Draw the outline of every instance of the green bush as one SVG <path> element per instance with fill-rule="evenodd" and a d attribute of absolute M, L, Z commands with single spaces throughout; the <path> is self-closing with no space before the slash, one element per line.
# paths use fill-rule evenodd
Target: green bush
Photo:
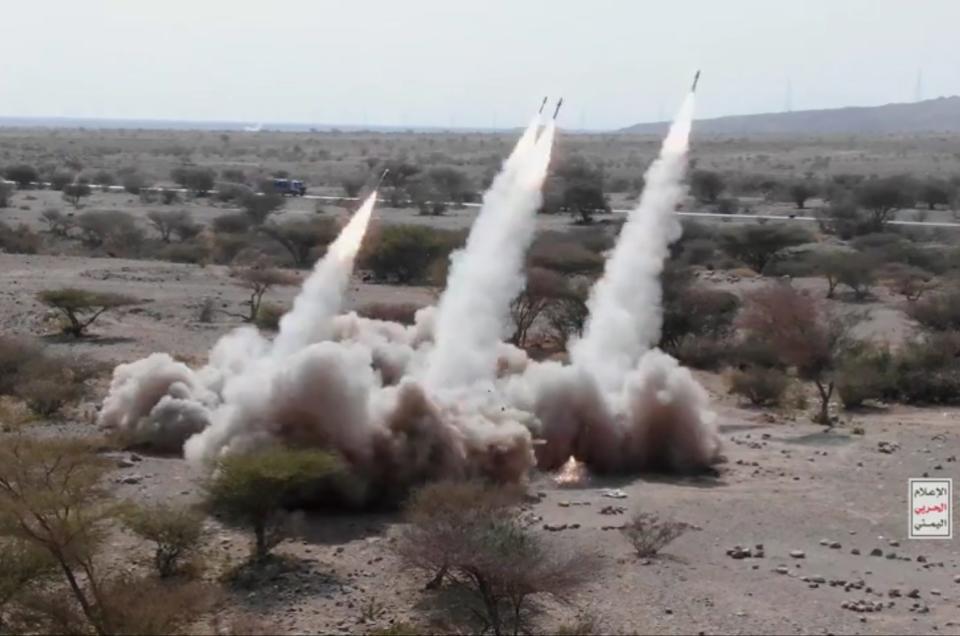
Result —
<path fill-rule="evenodd" d="M 289 307 L 269 302 L 264 302 L 259 305 L 255 316 L 254 323 L 260 330 L 277 331 L 279 328 L 280 319 L 288 312 Z"/>
<path fill-rule="evenodd" d="M 896 356 L 894 362 L 894 378 L 896 394 L 901 401 L 912 404 L 960 404 L 960 332 L 931 333 L 926 337 L 908 344 Z"/>
<path fill-rule="evenodd" d="M 745 369 L 732 372 L 730 378 L 730 392 L 746 398 L 755 406 L 772 406 L 780 404 L 789 385 L 789 378 L 781 370 L 757 367 L 748 367 Z"/>
<path fill-rule="evenodd" d="M 888 350 L 862 344 L 855 347 L 841 359 L 836 375 L 836 387 L 838 395 L 845 408 L 860 407 L 865 401 L 889 398 L 895 391 L 895 380 L 892 355 Z"/>
<path fill-rule="evenodd" d="M 437 261 L 446 258 L 461 242 L 461 234 L 420 225 L 392 225 L 381 228 L 379 235 L 365 245 L 360 261 L 360 268 L 369 269 L 377 280 L 405 284 L 420 283 L 425 282 L 431 265 Z"/>
<path fill-rule="evenodd" d="M 665 350 L 685 365 L 693 368 L 707 370 L 718 370 L 728 363 L 728 358 L 730 351 L 730 342 L 726 339 L 700 335 L 688 335 L 681 338 L 674 344 Z"/>
<path fill-rule="evenodd" d="M 932 294 L 911 304 L 907 313 L 927 329 L 938 331 L 960 331 L 960 290 L 951 290 L 940 294 Z"/>
<path fill-rule="evenodd" d="M 253 531 L 255 540 L 252 555 L 255 560 L 262 561 L 285 536 L 285 523 L 284 512 L 286 507 L 300 505 L 311 498 L 311 493 L 327 490 L 332 482 L 343 478 L 345 471 L 342 461 L 330 453 L 318 450 L 294 450 L 277 447 L 250 454 L 229 455 L 219 460 L 212 478 L 204 484 L 207 504 L 211 510 L 231 521 L 247 526 Z"/>
<path fill-rule="evenodd" d="M 184 559 L 195 553 L 200 548 L 204 533 L 203 526 L 204 518 L 202 514 L 189 508 L 175 508 L 168 505 L 160 504 L 149 506 L 133 506 L 123 511 L 122 520 L 131 531 L 154 545 L 153 563 L 158 575 L 162 578 L 170 577 L 178 573 Z"/>

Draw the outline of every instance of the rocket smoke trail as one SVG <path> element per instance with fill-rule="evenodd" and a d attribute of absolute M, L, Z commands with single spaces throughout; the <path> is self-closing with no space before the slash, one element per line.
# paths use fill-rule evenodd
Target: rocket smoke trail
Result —
<path fill-rule="evenodd" d="M 573 365 L 589 369 L 602 387 L 608 388 L 619 386 L 625 373 L 635 367 L 640 355 L 659 342 L 662 323 L 661 290 L 660 276 L 669 246 L 681 236 L 682 228 L 674 211 L 685 192 L 683 184 L 695 94 L 689 92 L 664 141 L 658 158 L 651 164 L 645 175 L 645 187 L 638 205 L 630 214 L 613 253 L 606 264 L 603 276 L 592 289 L 588 302 L 589 316 L 582 338 L 570 344 Z"/>
<path fill-rule="evenodd" d="M 536 230 L 536 213 L 542 202 L 541 187 L 549 164 L 555 128 L 553 121 L 548 122 L 538 138 L 536 118 L 521 137 L 515 149 L 485 195 L 479 214 L 472 227 L 465 247 L 452 255 L 447 287 L 439 302 L 435 318 L 435 347 L 429 358 L 426 374 L 426 384 L 432 388 L 463 386 L 480 380 L 493 380 L 496 371 L 497 345 L 502 339 L 511 301 L 524 286 L 525 254 Z"/>
<path fill-rule="evenodd" d="M 352 274 L 354 261 L 366 231 L 376 199 L 377 191 L 373 191 L 362 204 L 328 249 L 326 255 L 318 261 L 295 300 L 292 308 L 280 321 L 279 332 L 273 344 L 271 355 L 280 357 L 288 355 L 327 336 L 330 321 L 340 310 L 343 296 Z"/>

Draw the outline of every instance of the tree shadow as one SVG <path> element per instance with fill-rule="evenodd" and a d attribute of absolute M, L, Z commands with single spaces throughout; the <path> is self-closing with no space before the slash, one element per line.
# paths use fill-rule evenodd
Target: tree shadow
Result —
<path fill-rule="evenodd" d="M 360 512 L 353 510 L 336 510 L 319 513 L 307 511 L 297 515 L 296 523 L 292 529 L 291 537 L 316 545 L 339 545 L 358 540 L 382 536 L 388 527 L 399 521 L 399 514 L 395 512 Z"/>
<path fill-rule="evenodd" d="M 272 554 L 260 561 L 246 560 L 225 573 L 222 578 L 226 588 L 235 603 L 248 609 L 263 610 L 295 604 L 310 598 L 320 596 L 328 597 L 342 592 L 345 582 L 332 572 L 321 570 L 317 562 L 286 554 Z M 269 589 L 274 593 L 260 593 Z"/>
<path fill-rule="evenodd" d="M 75 337 L 69 334 L 61 333 L 54 333 L 41 335 L 40 339 L 49 344 L 86 344 L 102 346 L 131 343 L 137 340 L 131 337 L 113 336 L 102 336 L 95 334 L 84 335 L 80 337 Z"/>

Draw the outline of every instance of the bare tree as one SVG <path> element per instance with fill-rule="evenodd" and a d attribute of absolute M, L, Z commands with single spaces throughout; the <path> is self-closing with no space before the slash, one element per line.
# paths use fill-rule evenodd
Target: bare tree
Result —
<path fill-rule="evenodd" d="M 147 217 L 150 222 L 157 230 L 163 242 L 170 242 L 171 235 L 176 234 L 181 237 L 185 231 L 188 235 L 195 226 L 191 214 L 185 210 L 152 210 L 148 212 Z"/>
<path fill-rule="evenodd" d="M 599 571 L 599 560 L 592 552 L 572 552 L 548 542 L 518 522 L 509 497 L 498 487 L 467 482 L 434 484 L 426 487 L 415 496 L 407 510 L 410 525 L 405 528 L 395 546 L 405 562 L 432 575 L 431 587 L 447 580 L 465 591 L 476 603 L 472 611 L 481 620 L 483 632 L 489 630 L 498 636 L 508 633 L 518 634 L 525 629 L 526 613 L 531 596 L 542 595 L 562 600 Z"/>
<path fill-rule="evenodd" d="M 231 273 L 236 279 L 236 283 L 250 291 L 250 298 L 247 303 L 250 308 L 249 313 L 245 315 L 230 314 L 241 318 L 247 322 L 255 322 L 264 296 L 273 286 L 286 286 L 299 284 L 299 279 L 292 273 L 269 266 L 262 260 L 251 266 L 234 268 Z"/>
<path fill-rule="evenodd" d="M 814 299 L 788 284 L 777 283 L 751 292 L 737 321 L 749 336 L 766 341 L 784 366 L 795 368 L 799 377 L 812 382 L 816 386 L 820 399 L 820 409 L 815 420 L 830 426 L 829 405 L 835 386 L 835 372 L 841 358 L 851 343 L 850 331 L 858 316 L 832 316 Z"/>
<path fill-rule="evenodd" d="M 529 330 L 548 307 L 555 300 L 564 298 L 570 294 L 567 281 L 562 275 L 547 269 L 534 267 L 528 270 L 525 287 L 511 303 L 510 308 L 510 314 L 514 324 L 514 333 L 510 341 L 519 347 L 525 346 Z"/>

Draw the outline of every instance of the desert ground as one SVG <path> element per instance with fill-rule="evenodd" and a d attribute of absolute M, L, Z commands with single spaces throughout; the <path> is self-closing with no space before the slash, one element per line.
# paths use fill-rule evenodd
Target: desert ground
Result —
<path fill-rule="evenodd" d="M 830 426 L 814 422 L 814 385 L 796 377 L 781 404 L 756 406 L 730 390 L 731 367 L 719 363 L 694 370 L 718 417 L 723 459 L 708 475 L 597 475 L 532 471 L 520 513 L 525 526 L 570 550 L 600 552 L 599 570 L 564 602 L 549 600 L 538 605 L 532 629 L 535 633 L 960 634 L 960 543 L 956 540 L 908 540 L 908 478 L 960 476 L 960 395 L 950 403 L 920 404 L 880 398 L 849 410 L 833 399 Z M 147 220 L 149 212 L 181 208 L 207 229 L 219 215 L 243 213 L 241 204 L 184 194 L 171 206 L 128 193 L 95 190 L 75 208 L 52 189 L 17 189 L 0 218 L 9 227 L 22 225 L 43 239 L 35 253 L 0 253 L 0 335 L 38 341 L 53 355 L 92 359 L 104 364 L 85 396 L 53 417 L 34 418 L 31 435 L 98 437 L 96 417 L 114 366 L 161 351 L 199 367 L 219 338 L 238 326 L 250 292 L 238 284 L 232 262 L 217 257 L 189 263 L 163 260 L 153 251 L 110 254 L 73 237 L 53 236 L 41 214 L 52 207 L 78 217 L 88 210 L 129 212 L 151 242 L 159 242 Z M 451 609 L 441 590 L 424 590 L 429 577 L 401 562 L 392 547 L 405 520 L 397 510 L 296 514 L 295 534 L 274 549 L 286 566 L 264 573 L 256 587 L 225 586 L 225 602 L 190 625 L 190 631 L 221 631 L 233 616 L 255 616 L 259 629 L 281 633 L 471 633 L 477 626 Z M 343 197 L 342 180 L 372 172 L 365 158 L 402 157 L 415 164 L 457 166 L 479 187 L 508 151 L 513 135 L 312 133 L 308 134 L 4 129 L 0 131 L 0 165 L 77 162 L 85 172 L 135 167 L 157 186 L 175 186 L 168 173 L 185 162 L 205 167 L 246 171 L 252 180 L 281 170 L 306 181 L 313 195 Z M 843 174 L 948 178 L 960 173 L 957 138 L 694 139 L 692 157 L 697 169 L 722 171 L 730 179 L 759 172 L 786 179 Z M 696 285 L 744 298 L 786 277 L 837 316 L 858 315 L 854 336 L 898 350 L 925 333 L 904 299 L 878 280 L 862 299 L 841 287 L 829 301 L 823 276 L 752 271 L 733 257 L 713 256 L 706 262 L 687 262 Z M 180 457 L 112 447 L 104 453 L 115 466 L 107 477 L 111 495 L 123 501 L 200 504 L 204 472 Z M 636 180 L 654 155 L 660 140 L 632 136 L 559 134 L 556 155 L 580 156 L 603 168 L 610 207 L 627 209 L 637 202 Z M 41 291 L 65 287 L 122 294 L 139 302 L 105 312 L 81 339 L 58 333 L 58 313 L 37 300 Z M 425 278 L 399 285 L 370 275 L 360 263 L 344 298 L 344 311 L 377 304 L 425 306 L 435 303 L 443 286 Z M 689 523 L 690 529 L 649 559 L 636 556 L 618 529 L 639 511 Z M 463 234 L 476 218 L 476 208 L 454 206 L 437 216 L 388 205 L 375 209 L 374 226 L 419 225 Z M 210 516 L 202 553 L 215 574 L 244 561 L 249 534 Z M 113 528 L 106 560 L 116 572 L 142 572 L 150 551 L 129 533 Z M 353 203 L 294 197 L 270 221 L 322 217 L 343 223 Z M 916 227 L 902 232 L 910 242 L 945 254 L 960 245 L 960 229 Z M 784 216 L 798 211 L 789 200 L 746 192 L 734 195 L 745 212 Z M 538 234 L 580 241 L 586 230 L 568 213 L 539 215 Z M 957 213 L 947 204 L 928 211 L 917 205 L 896 211 L 895 219 L 954 222 Z M 698 240 L 711 240 L 736 227 L 773 224 L 711 219 L 698 224 Z M 811 233 L 812 252 L 850 244 L 812 223 L 795 221 Z M 624 212 L 599 215 L 592 228 L 613 242 Z M 289 306 L 299 287 L 287 284 L 269 289 L 265 300 Z M 293 270 L 278 248 L 255 237 L 249 240 L 303 280 L 308 270 Z M 936 272 L 940 292 L 951 293 L 951 267 Z M 713 205 L 689 197 L 682 209 L 710 211 Z M 809 201 L 810 215 L 830 204 L 819 194 Z M 213 319 L 198 318 L 207 302 L 212 302 Z"/>

